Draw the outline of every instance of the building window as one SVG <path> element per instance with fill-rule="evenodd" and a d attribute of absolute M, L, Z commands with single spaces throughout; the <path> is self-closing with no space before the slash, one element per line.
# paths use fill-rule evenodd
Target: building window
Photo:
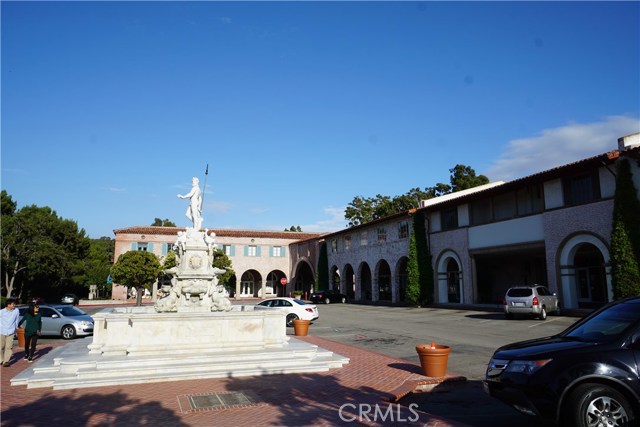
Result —
<path fill-rule="evenodd" d="M 367 232 L 363 232 L 361 233 L 360 244 L 362 246 L 367 246 L 368 244 L 368 237 Z"/>
<path fill-rule="evenodd" d="M 471 223 L 474 225 L 486 224 L 492 221 L 492 212 L 491 199 L 489 198 L 485 198 L 471 203 Z"/>
<path fill-rule="evenodd" d="M 516 201 L 514 192 L 509 192 L 497 195 L 493 199 L 493 216 L 494 220 L 503 220 L 515 217 L 516 215 Z"/>
<path fill-rule="evenodd" d="M 345 250 L 349 250 L 351 247 L 351 243 L 352 239 L 350 235 L 349 236 L 345 236 L 344 240 Z"/>
<path fill-rule="evenodd" d="M 601 198 L 598 171 L 590 173 L 576 176 L 563 179 L 563 188 L 565 205 L 575 205 L 588 202 Z"/>
<path fill-rule="evenodd" d="M 442 230 L 446 230 L 453 229 L 458 227 L 458 217 L 457 206 L 456 206 L 440 211 L 441 218 L 441 222 Z"/>
<path fill-rule="evenodd" d="M 386 229 L 387 228 L 382 227 L 378 227 L 377 232 L 378 238 L 378 242 L 384 242 L 387 240 Z"/>
<path fill-rule="evenodd" d="M 149 251 L 148 243 L 139 243 L 141 242 L 137 243 L 137 251 Z"/>
<path fill-rule="evenodd" d="M 336 253 L 337 251 L 337 239 L 332 239 L 331 244 L 332 253 Z"/>
<path fill-rule="evenodd" d="M 401 221 L 398 228 L 398 233 L 399 239 L 404 239 L 408 237 L 408 232 L 409 226 L 408 228 L 408 223 L 405 219 L 405 221 Z"/>
<path fill-rule="evenodd" d="M 252 257 L 256 257 L 257 255 L 257 246 L 253 245 L 249 245 L 247 248 L 247 256 Z"/>
<path fill-rule="evenodd" d="M 275 257 L 281 257 L 282 255 L 282 247 L 278 246 L 274 246 L 272 249 L 272 256 Z"/>
<path fill-rule="evenodd" d="M 542 184 L 538 184 L 519 189 L 516 191 L 517 213 L 520 216 L 528 215 L 543 212 L 544 210 L 544 205 L 543 188 Z"/>
<path fill-rule="evenodd" d="M 222 248 L 223 251 L 226 256 L 231 256 L 231 245 L 223 245 Z"/>

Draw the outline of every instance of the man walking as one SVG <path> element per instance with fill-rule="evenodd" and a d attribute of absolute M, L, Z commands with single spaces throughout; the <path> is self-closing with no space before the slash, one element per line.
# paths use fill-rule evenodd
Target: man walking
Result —
<path fill-rule="evenodd" d="M 8 298 L 6 301 L 6 307 L 0 311 L 0 317 L 1 321 L 0 330 L 0 355 L 3 367 L 9 367 L 12 354 L 12 350 L 14 339 L 14 337 L 18 323 L 19 311 L 15 309 L 16 304 L 14 298 Z"/>

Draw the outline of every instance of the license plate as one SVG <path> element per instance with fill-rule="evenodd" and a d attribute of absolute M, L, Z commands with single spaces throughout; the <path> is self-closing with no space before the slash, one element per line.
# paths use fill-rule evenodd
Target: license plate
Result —
<path fill-rule="evenodd" d="M 521 302 L 514 302 L 513 305 L 517 307 L 524 307 L 525 305 L 525 303 Z"/>

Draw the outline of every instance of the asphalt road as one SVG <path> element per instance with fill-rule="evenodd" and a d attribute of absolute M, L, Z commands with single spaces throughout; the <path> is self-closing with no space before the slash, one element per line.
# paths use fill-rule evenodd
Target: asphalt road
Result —
<path fill-rule="evenodd" d="M 345 304 L 318 305 L 320 318 L 311 325 L 310 334 L 419 363 L 415 348 L 417 344 L 434 342 L 451 346 L 451 351 L 447 371 L 467 377 L 467 382 L 439 386 L 427 393 L 412 393 L 402 400 L 403 404 L 417 403 L 422 411 L 479 427 L 539 427 L 544 425 L 541 421 L 521 414 L 510 407 L 483 393 L 482 384 L 487 363 L 496 349 L 502 345 L 526 339 L 548 336 L 560 332 L 577 320 L 577 318 L 558 316 L 549 316 L 546 321 L 527 319 L 506 320 L 502 313 L 448 309 L 373 306 Z"/>

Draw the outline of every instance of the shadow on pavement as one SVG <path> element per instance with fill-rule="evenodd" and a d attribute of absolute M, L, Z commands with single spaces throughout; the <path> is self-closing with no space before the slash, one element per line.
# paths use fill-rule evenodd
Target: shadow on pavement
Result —
<path fill-rule="evenodd" d="M 136 399 L 129 398 L 123 393 L 118 392 L 109 394 L 79 394 L 75 396 L 57 396 L 53 394 L 47 394 L 38 399 L 37 402 L 14 406 L 2 411 L 2 427 L 9 427 L 30 426 L 37 427 L 64 426 L 97 426 L 101 427 L 140 426 L 165 426 L 188 427 L 173 411 L 165 408 L 158 402 L 150 402 L 142 403 Z"/>
<path fill-rule="evenodd" d="M 538 427 L 548 425 L 543 423 L 538 419 L 521 414 L 514 409 L 498 400 L 487 395 L 483 390 L 481 381 L 468 381 L 456 383 L 444 383 L 435 387 L 431 391 L 411 393 L 400 400 L 401 404 L 407 406 L 413 403 L 417 403 L 420 410 L 437 417 L 441 417 L 454 421 L 460 422 L 472 427 Z"/>

